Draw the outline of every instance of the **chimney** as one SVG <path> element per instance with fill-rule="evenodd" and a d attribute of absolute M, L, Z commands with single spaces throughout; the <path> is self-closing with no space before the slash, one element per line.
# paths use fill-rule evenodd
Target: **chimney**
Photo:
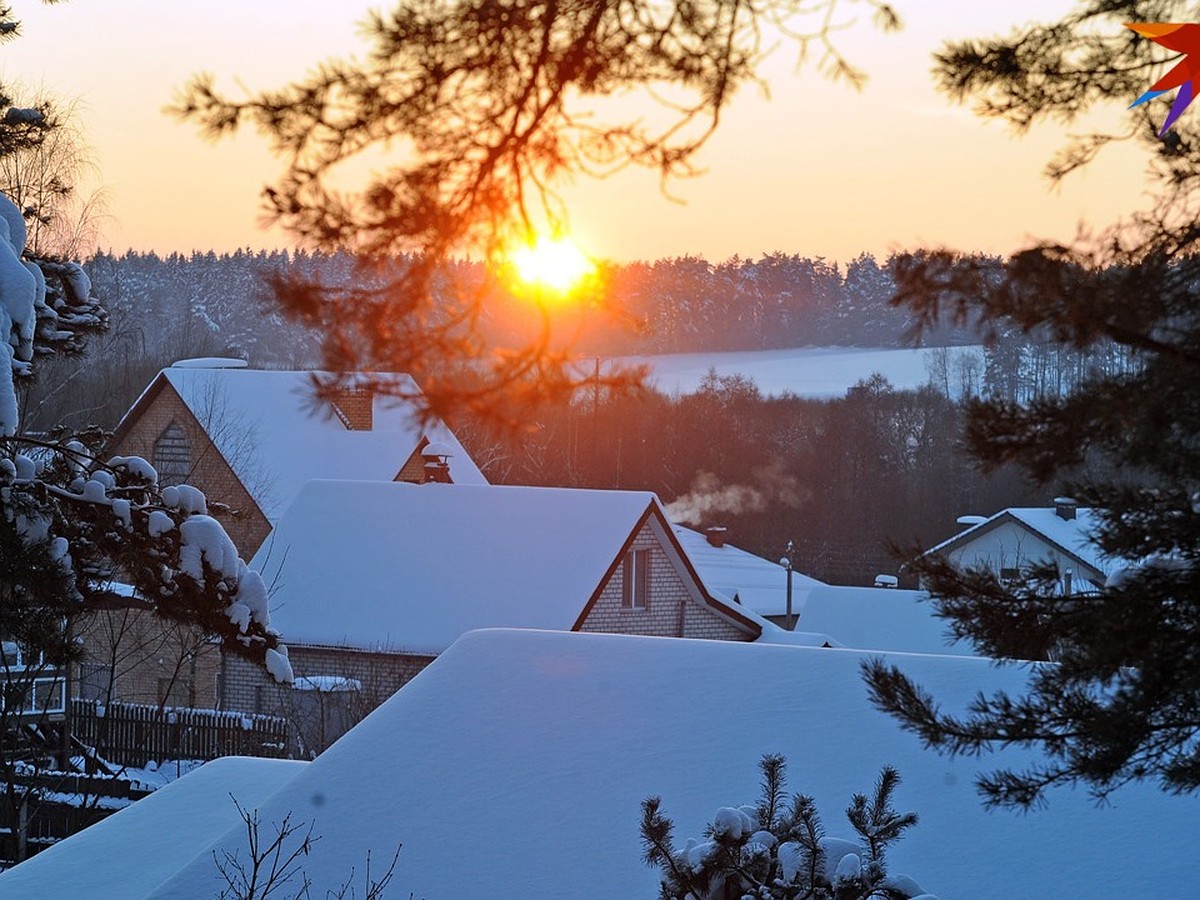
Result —
<path fill-rule="evenodd" d="M 722 548 L 725 543 L 727 532 L 727 528 L 723 526 L 715 526 L 705 529 L 705 535 L 707 540 L 710 545 L 716 548 Z"/>
<path fill-rule="evenodd" d="M 1068 497 L 1056 497 L 1053 501 L 1056 515 L 1065 521 L 1071 521 L 1075 520 L 1078 505 L 1075 499 Z"/>
<path fill-rule="evenodd" d="M 452 448 L 442 442 L 430 441 L 421 450 L 421 455 L 424 460 L 424 483 L 452 483 L 449 467 L 449 459 L 453 454 Z"/>
<path fill-rule="evenodd" d="M 370 431 L 373 426 L 373 391 L 368 387 L 345 387 L 332 392 L 330 396 L 330 402 L 334 413 L 348 430 Z"/>

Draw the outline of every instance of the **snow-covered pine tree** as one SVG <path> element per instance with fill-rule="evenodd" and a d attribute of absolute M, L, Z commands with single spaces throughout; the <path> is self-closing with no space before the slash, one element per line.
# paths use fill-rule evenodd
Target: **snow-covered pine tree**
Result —
<path fill-rule="evenodd" d="M 19 834 L 33 796 L 19 774 L 57 754 L 60 766 L 68 754 L 68 719 L 51 724 L 49 710 L 69 708 L 61 673 L 80 653 L 73 636 L 80 619 L 116 604 L 131 604 L 219 637 L 227 650 L 258 660 L 280 681 L 292 680 L 285 648 L 270 628 L 266 590 L 260 577 L 246 567 L 220 523 L 209 516 L 203 493 L 186 485 L 160 488 L 155 470 L 143 459 L 103 456 L 104 434 L 96 429 L 73 435 L 61 430 L 39 436 L 20 434 L 17 397 L 20 380 L 34 377 L 37 358 L 55 353 L 83 353 L 86 334 L 105 328 L 105 314 L 80 266 L 69 261 L 22 257 L 25 237 L 21 213 L 8 198 L 0 197 L 0 362 L 0 637 L 3 647 L 0 665 L 0 783 L 19 822 L 6 823 Z M 18 839 L 16 856 L 23 856 L 24 844 Z"/>
<path fill-rule="evenodd" d="M 35 793 L 18 775 L 56 755 L 62 764 L 69 755 L 68 722 L 51 729 L 48 710 L 69 707 L 61 674 L 80 651 L 72 636 L 78 619 L 114 603 L 133 603 L 158 615 L 219 637 L 227 650 L 258 660 L 280 681 L 292 680 L 286 649 L 270 627 L 266 591 L 260 576 L 247 569 L 221 525 L 209 515 L 202 492 L 185 485 L 160 489 L 154 469 L 141 458 L 105 458 L 103 434 L 95 430 L 72 436 L 60 430 L 38 436 L 20 434 L 17 396 L 20 382 L 35 377 L 37 361 L 54 355 L 83 353 L 87 336 L 105 329 L 107 316 L 79 263 L 29 254 L 23 210 L 0 195 L 0 675 L 0 779 L 9 834 L 16 834 L 16 858 L 24 856 L 23 828 Z M 47 109 L 15 108 L 7 97 L 0 99 L 0 154 L 30 147 L 55 125 Z M 0 36 L 14 34 L 16 25 L 8 8 L 0 5 Z"/>
<path fill-rule="evenodd" d="M 760 762 L 762 792 L 757 805 L 719 808 L 704 831 L 704 840 L 689 839 L 681 850 L 673 844 L 674 823 L 660 813 L 661 799 L 653 796 L 643 802 L 640 829 L 646 864 L 662 870 L 660 896 L 665 900 L 848 900 L 907 900 L 918 897 L 933 900 L 911 877 L 886 873 L 885 850 L 918 821 L 915 813 L 898 813 L 890 806 L 900 777 L 894 768 L 885 767 L 870 797 L 856 793 L 846 814 L 858 837 L 854 841 L 826 836 L 813 799 L 805 795 L 786 796 L 785 759 L 779 755 L 765 755 Z"/>

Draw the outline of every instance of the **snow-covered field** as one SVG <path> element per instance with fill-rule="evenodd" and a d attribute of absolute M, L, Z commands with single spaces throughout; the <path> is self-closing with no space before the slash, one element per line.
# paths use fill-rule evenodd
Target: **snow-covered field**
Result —
<path fill-rule="evenodd" d="M 651 365 L 653 373 L 652 381 L 659 390 L 669 395 L 693 393 L 711 368 L 720 376 L 741 375 L 751 378 L 765 395 L 771 396 L 789 393 L 804 397 L 827 398 L 843 396 L 850 387 L 878 372 L 899 389 L 916 389 L 930 382 L 931 361 L 935 355 L 948 353 L 952 387 L 957 382 L 956 363 L 965 356 L 975 356 L 982 370 L 982 349 L 978 347 L 887 349 L 836 347 L 810 347 L 782 350 L 657 355 L 619 358 L 614 362 Z"/>

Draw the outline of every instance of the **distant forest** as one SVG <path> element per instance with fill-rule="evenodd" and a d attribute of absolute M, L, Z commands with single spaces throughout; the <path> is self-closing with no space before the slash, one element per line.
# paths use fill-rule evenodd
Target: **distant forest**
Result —
<path fill-rule="evenodd" d="M 585 298 L 580 314 L 563 326 L 581 355 L 600 356 L 832 346 L 906 347 L 906 313 L 889 305 L 892 289 L 889 260 L 881 265 L 867 254 L 842 267 L 821 260 L 775 254 L 756 260 L 731 259 L 717 265 L 692 257 L 610 267 L 603 272 L 603 297 Z M 75 389 L 81 377 L 102 383 L 95 403 L 76 411 L 65 397 L 34 396 L 23 419 L 33 431 L 55 422 L 112 424 L 148 377 L 164 365 L 189 356 L 224 355 L 247 359 L 252 366 L 302 368 L 319 364 L 317 336 L 283 318 L 266 297 L 265 280 L 272 275 L 301 274 L 334 286 L 353 283 L 357 276 L 351 255 L 240 251 L 232 254 L 198 253 L 160 257 L 154 253 L 98 254 L 85 263 L 96 292 L 108 302 L 113 327 L 97 345 L 84 374 L 71 378 Z M 483 327 L 498 344 L 518 338 L 531 318 L 510 295 L 496 294 L 487 306 L 489 317 Z M 448 267 L 447 283 L 473 287 L 482 281 L 480 266 L 462 263 Z M 926 336 L 929 342 L 952 345 L 971 342 L 967 329 L 948 329 Z M 69 360 L 45 376 L 46 385 L 61 383 L 63 369 L 74 370 Z"/>
<path fill-rule="evenodd" d="M 1055 394 L 1091 372 L 1128 363 L 1104 347 L 1081 357 L 1012 330 L 979 355 L 947 351 L 932 358 L 927 389 L 899 392 L 878 377 L 868 378 L 837 401 L 764 397 L 746 378 L 711 376 L 697 394 L 674 398 L 651 392 L 639 400 L 596 395 L 546 410 L 519 432 L 497 432 L 482 423 L 451 422 L 493 482 L 653 490 L 684 520 L 697 525 L 726 525 L 736 545 L 776 559 L 793 540 L 798 570 L 838 583 L 869 583 L 877 572 L 897 572 L 888 541 L 925 547 L 953 532 L 957 515 L 990 513 L 1005 506 L 1044 504 L 1052 494 L 1011 471 L 981 477 L 959 450 L 962 401 L 978 394 L 1025 398 Z M 95 292 L 109 303 L 112 325 L 84 359 L 54 359 L 39 367 L 38 382 L 24 397 L 23 424 L 33 432 L 54 423 L 112 428 L 156 372 L 179 358 L 232 355 L 264 368 L 310 368 L 319 365 L 318 336 L 281 317 L 267 297 L 265 279 L 274 274 L 303 274 L 337 286 L 357 277 L 352 256 L 245 252 L 217 255 L 98 254 L 86 264 Z M 575 321 L 576 350 L 587 356 L 777 349 L 805 346 L 910 347 L 906 310 L 892 307 L 892 263 L 864 255 L 845 265 L 773 253 L 758 260 L 731 259 L 717 265 L 689 257 L 608 269 L 601 312 Z M 512 297 L 496 295 L 487 327 L 499 342 L 520 332 L 521 311 Z M 923 335 L 925 344 L 948 347 L 979 342 L 968 328 L 946 326 Z M 458 263 L 446 277 L 481 283 L 480 267 Z"/>

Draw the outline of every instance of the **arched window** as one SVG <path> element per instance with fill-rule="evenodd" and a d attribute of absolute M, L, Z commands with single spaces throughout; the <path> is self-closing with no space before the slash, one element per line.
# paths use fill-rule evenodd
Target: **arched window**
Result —
<path fill-rule="evenodd" d="M 158 473 L 160 486 L 178 485 L 186 481 L 191 471 L 190 447 L 187 437 L 183 430 L 176 422 L 172 422 L 160 435 L 154 444 L 153 464 Z"/>

